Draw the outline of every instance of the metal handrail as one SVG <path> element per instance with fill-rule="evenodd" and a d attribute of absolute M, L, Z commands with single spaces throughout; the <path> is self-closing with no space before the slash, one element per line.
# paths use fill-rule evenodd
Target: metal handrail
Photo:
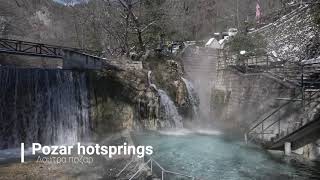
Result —
<path fill-rule="evenodd" d="M 143 166 L 141 168 L 140 167 L 138 171 L 131 176 L 129 180 L 132 180 L 144 167 L 152 160 L 150 159 L 145 163 L 143 163 Z"/>
<path fill-rule="evenodd" d="M 261 125 L 263 126 L 263 123 L 275 114 L 280 111 L 280 110 L 293 102 L 295 101 L 289 101 L 283 104 L 278 108 L 271 113 L 271 114 L 266 117 L 261 121 L 253 127 L 247 132 L 245 134 L 245 139 L 246 143 L 252 139 L 254 137 L 249 137 L 249 138 L 248 140 L 248 135 L 250 134 L 254 134 L 251 132 L 257 128 L 257 127 Z M 259 135 L 264 134 L 265 130 L 266 130 L 272 126 L 276 123 L 280 121 L 281 120 L 277 120 L 274 122 L 266 128 L 263 128 L 261 132 L 259 133 L 254 133 L 255 135 Z M 256 122 L 255 120 L 254 122 Z"/>
<path fill-rule="evenodd" d="M 276 113 L 278 112 L 284 107 L 296 101 L 288 101 L 288 102 L 282 105 L 271 113 L 271 114 L 266 117 L 260 122 L 254 126 L 255 127 L 250 128 L 250 130 L 245 133 L 245 138 L 246 142 L 251 140 L 253 138 L 251 137 L 250 136 L 248 140 L 248 135 L 255 129 L 260 125 L 262 124 L 268 119 Z M 275 124 L 281 121 L 283 119 L 279 119 L 270 124 L 266 127 L 262 129 L 260 133 L 254 133 L 257 135 L 262 134 L 271 127 Z M 315 92 L 310 96 L 310 99 L 314 97 L 316 94 L 320 92 L 320 90 L 319 90 Z M 309 100 L 311 101 L 307 103 L 308 106 L 312 104 L 310 103 L 313 101 Z M 256 122 L 255 120 L 254 122 Z"/>
<path fill-rule="evenodd" d="M 132 158 L 130 162 L 126 164 L 126 165 L 117 175 L 116 173 L 116 177 L 119 177 L 126 168 L 134 162 L 134 158 Z"/>
<path fill-rule="evenodd" d="M 70 51 L 85 55 L 86 56 L 92 57 L 94 58 L 101 59 L 103 58 L 99 56 L 102 54 L 98 51 L 89 50 L 62 46 L 52 45 L 41 43 L 32 42 L 17 40 L 0 38 L 0 52 L 6 53 L 10 53 L 14 54 L 23 55 L 38 56 L 56 58 L 62 58 L 63 56 L 63 51 Z"/>
<path fill-rule="evenodd" d="M 49 44 L 35 42 L 19 40 L 13 39 L 9 39 L 0 37 L 0 41 L 4 42 L 13 43 L 17 43 L 25 45 L 34 46 L 43 46 L 51 48 L 62 49 L 64 49 L 79 52 L 85 52 L 96 53 L 100 53 L 99 51 L 88 49 L 83 49 L 71 47 L 66 46 L 62 46 Z"/>
<path fill-rule="evenodd" d="M 279 107 L 273 111 L 267 116 L 257 124 L 249 129 L 247 132 L 248 135 L 251 132 L 260 125 L 266 120 L 272 116 L 280 110 L 290 104 L 294 102 L 296 99 L 297 98 L 302 95 L 300 94 L 294 97 L 289 99 L 288 102 L 287 102 L 283 104 Z M 259 117 L 258 119 L 250 123 L 253 124 L 259 121 Z M 316 91 L 310 98 L 311 98 L 318 92 L 320 92 L 320 91 Z M 308 104 L 310 104 L 309 102 Z"/>
<path fill-rule="evenodd" d="M 257 124 L 253 127 L 249 129 L 250 130 L 246 133 L 248 134 L 250 133 L 260 125 L 276 113 L 280 110 L 293 102 L 295 101 L 289 101 L 283 104 L 267 116 Z M 260 119 L 258 119 L 253 122 L 252 123 L 252 124 L 258 121 Z"/>
<path fill-rule="evenodd" d="M 161 169 L 161 180 L 164 180 L 164 177 L 165 173 L 174 175 L 179 176 L 181 176 L 192 179 L 193 180 L 195 180 L 195 177 L 193 176 L 188 175 L 181 173 L 176 172 L 167 170 L 162 167 L 158 162 L 151 157 L 150 158 L 147 162 L 143 163 L 143 166 L 139 168 L 139 170 L 130 177 L 129 180 L 133 180 L 133 178 L 134 178 L 150 163 L 150 167 L 149 167 L 151 171 L 152 174 L 153 170 L 153 166 L 154 164 L 159 168 Z"/>

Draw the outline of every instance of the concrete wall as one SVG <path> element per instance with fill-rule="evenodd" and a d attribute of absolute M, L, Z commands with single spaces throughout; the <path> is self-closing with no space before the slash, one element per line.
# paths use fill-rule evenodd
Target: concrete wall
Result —
<path fill-rule="evenodd" d="M 100 58 L 93 56 L 85 54 L 67 50 L 63 50 L 63 69 L 101 69 L 102 67 L 102 61 Z"/>
<path fill-rule="evenodd" d="M 211 108 L 213 116 L 217 117 L 218 123 L 222 128 L 230 128 L 242 131 L 246 130 L 254 120 L 261 120 L 287 101 L 276 100 L 276 98 L 295 97 L 300 94 L 299 89 L 283 82 L 265 73 L 259 74 L 243 74 L 236 71 L 225 70 L 223 71 L 218 71 L 215 84 L 212 90 L 211 103 Z M 264 127 L 266 127 L 276 120 L 281 119 L 280 131 L 280 135 L 293 131 L 294 127 L 297 122 L 306 121 L 306 119 L 313 120 L 319 119 L 320 105 L 316 102 L 312 102 L 310 107 L 316 107 L 311 109 L 306 109 L 307 113 L 307 118 L 301 111 L 301 101 L 296 101 L 287 106 L 277 113 L 264 123 Z M 312 160 L 320 160 L 320 139 L 293 152 L 294 154 L 298 154 L 307 159 Z M 270 140 L 279 134 L 278 122 L 265 132 L 270 134 L 259 135 L 258 138 L 262 138 L 265 140 Z M 256 132 L 261 132 L 261 126 L 258 126 Z M 320 95 L 315 98 L 320 101 Z"/>
<path fill-rule="evenodd" d="M 1 53 L 0 56 L 0 66 L 12 66 L 20 68 L 36 68 L 55 69 L 62 69 L 62 63 L 63 63 L 61 58 L 54 58 L 35 56 L 29 56 L 23 55 L 25 56 L 20 55 L 10 54 L 5 53 Z"/>
<path fill-rule="evenodd" d="M 63 51 L 64 55 L 63 58 L 57 58 L 45 57 L 25 55 L 18 55 L 14 54 L 2 53 L 0 55 L 0 65 L 7 66 L 14 66 L 20 68 L 35 68 L 58 69 L 101 69 L 103 66 L 102 62 L 103 60 L 97 57 L 72 51 L 66 50 Z"/>
<path fill-rule="evenodd" d="M 218 50 L 211 48 L 205 48 L 194 46 L 196 47 L 189 47 L 185 49 L 183 56 L 183 65 L 184 69 L 185 77 L 192 82 L 195 91 L 199 97 L 199 113 L 202 125 L 203 124 L 207 124 L 204 126 L 208 127 L 210 125 L 215 126 L 213 125 L 215 118 L 211 116 L 210 111 L 210 100 L 211 90 L 214 84 L 216 76 L 216 64 L 218 56 Z"/>
<path fill-rule="evenodd" d="M 234 70 L 226 70 L 222 71 L 218 71 L 215 84 L 212 90 L 211 101 L 211 112 L 219 121 L 221 126 L 225 128 L 231 128 L 241 130 L 245 130 L 254 121 L 259 118 L 263 117 L 279 106 L 283 101 L 276 100 L 276 98 L 291 97 L 298 93 L 295 88 L 276 79 L 266 74 L 243 74 Z"/>

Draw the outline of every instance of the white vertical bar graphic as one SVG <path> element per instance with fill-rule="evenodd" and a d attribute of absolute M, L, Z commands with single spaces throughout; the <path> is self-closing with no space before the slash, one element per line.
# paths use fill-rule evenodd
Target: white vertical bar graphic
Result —
<path fill-rule="evenodd" d="M 21 143 L 21 163 L 24 163 L 24 143 Z"/>

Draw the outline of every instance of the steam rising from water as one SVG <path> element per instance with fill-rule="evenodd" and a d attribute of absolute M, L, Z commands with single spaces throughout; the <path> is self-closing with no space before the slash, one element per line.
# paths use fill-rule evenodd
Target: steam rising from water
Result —
<path fill-rule="evenodd" d="M 222 133 L 222 132 L 214 130 L 209 130 L 201 129 L 195 130 L 183 129 L 180 129 L 176 130 L 171 130 L 159 131 L 160 134 L 171 136 L 184 136 L 192 134 L 209 135 L 221 135 Z"/>
<path fill-rule="evenodd" d="M 202 127 L 207 127 L 213 124 L 213 118 L 211 114 L 210 104 L 211 94 L 211 90 L 214 84 L 213 85 L 215 75 L 216 65 L 216 53 L 214 49 L 210 49 L 210 52 L 206 49 L 201 49 L 198 47 L 194 48 L 189 48 L 189 51 L 186 51 L 186 54 L 183 60 L 185 71 L 190 80 L 194 83 L 194 90 L 198 93 L 200 100 L 199 111 L 200 109 L 199 120 L 196 125 Z"/>

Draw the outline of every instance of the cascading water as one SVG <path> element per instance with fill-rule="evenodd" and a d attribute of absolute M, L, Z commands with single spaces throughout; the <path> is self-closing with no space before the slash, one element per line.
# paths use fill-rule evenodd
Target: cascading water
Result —
<path fill-rule="evenodd" d="M 160 97 L 161 108 L 163 109 L 164 113 L 161 113 L 161 114 L 166 121 L 169 122 L 170 122 L 170 127 L 183 128 L 182 118 L 179 114 L 177 109 L 174 103 L 171 99 L 167 94 L 166 92 L 160 89 L 157 89 L 156 85 L 151 82 L 151 76 L 152 72 L 150 70 L 148 73 L 148 80 L 149 86 L 154 88 L 158 93 Z"/>
<path fill-rule="evenodd" d="M 193 84 L 188 80 L 182 77 L 182 79 L 184 82 L 186 86 L 188 92 L 188 96 L 191 104 L 192 105 L 193 113 L 193 117 L 194 115 L 193 119 L 197 119 L 199 117 L 198 114 L 198 108 L 197 103 L 198 105 L 196 98 L 196 94 Z"/>
<path fill-rule="evenodd" d="M 171 99 L 167 94 L 165 91 L 159 89 L 158 91 L 159 97 L 160 95 L 160 100 L 161 106 L 164 110 L 163 116 L 164 116 L 163 118 L 168 121 L 173 121 L 174 124 L 176 128 L 183 128 L 182 119 L 182 117 L 180 116 L 174 103 Z"/>
<path fill-rule="evenodd" d="M 157 91 L 159 90 L 157 88 L 156 85 L 151 82 L 151 76 L 152 72 L 150 71 L 148 71 L 148 82 L 149 86 L 153 88 Z"/>
<path fill-rule="evenodd" d="M 214 128 L 213 122 L 215 122 L 214 117 L 215 117 L 211 110 L 211 102 L 212 90 L 215 86 L 216 68 L 216 64 L 218 56 L 218 50 L 212 49 L 202 48 L 195 46 L 197 47 L 187 47 L 191 51 L 186 51 L 185 55 L 183 59 L 183 66 L 186 74 L 194 84 L 194 88 L 197 93 L 199 97 L 199 117 L 197 123 L 192 126 L 198 126 L 201 128 Z"/>
<path fill-rule="evenodd" d="M 20 69 L 10 68 L 0 68 L 0 149 L 13 148 L 19 146 L 22 141 L 28 145 L 33 142 L 38 142 L 44 144 L 67 144 L 76 142 L 88 135 L 89 125 L 89 103 L 87 86 L 85 73 L 61 70 Z"/>

